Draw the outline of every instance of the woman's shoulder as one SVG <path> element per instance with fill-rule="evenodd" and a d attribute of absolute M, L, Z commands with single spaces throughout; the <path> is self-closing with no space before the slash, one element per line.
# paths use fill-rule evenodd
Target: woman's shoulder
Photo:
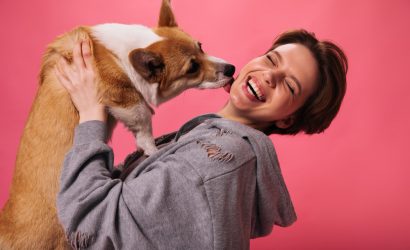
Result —
<path fill-rule="evenodd" d="M 234 150 L 244 150 L 251 147 L 253 152 L 254 151 L 267 146 L 271 149 L 273 149 L 272 143 L 269 137 L 260 131 L 253 128 L 237 122 L 222 118 L 211 118 L 206 120 L 200 125 L 194 128 L 189 134 L 191 138 L 196 137 L 205 138 L 208 140 L 215 140 Z"/>
<path fill-rule="evenodd" d="M 259 146 L 253 145 L 249 139 L 250 136 L 255 137 L 254 132 L 250 131 L 246 128 L 232 124 L 224 119 L 218 118 L 207 120 L 193 129 L 188 133 L 180 138 L 178 142 L 179 146 L 176 152 L 181 157 L 198 172 L 205 181 L 230 172 L 231 173 L 243 167 L 254 166 L 256 161 L 256 157 Z M 263 135 L 261 140 L 269 140 L 269 138 Z"/>

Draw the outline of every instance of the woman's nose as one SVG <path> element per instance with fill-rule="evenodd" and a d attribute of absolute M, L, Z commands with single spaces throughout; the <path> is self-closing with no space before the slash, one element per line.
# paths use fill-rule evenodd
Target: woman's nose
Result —
<path fill-rule="evenodd" d="M 276 86 L 277 79 L 276 81 L 276 79 L 277 77 L 274 71 L 275 70 L 270 70 L 267 72 L 265 72 L 264 76 L 264 80 L 267 85 L 272 88 L 275 88 Z"/>
<path fill-rule="evenodd" d="M 284 73 L 282 70 L 276 69 L 271 69 L 265 73 L 264 78 L 265 81 L 270 87 L 275 88 L 278 82 L 284 77 Z"/>

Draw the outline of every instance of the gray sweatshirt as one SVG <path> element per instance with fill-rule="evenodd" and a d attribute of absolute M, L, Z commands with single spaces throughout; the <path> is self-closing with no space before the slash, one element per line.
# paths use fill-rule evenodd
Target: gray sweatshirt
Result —
<path fill-rule="evenodd" d="M 73 146 L 66 156 L 61 177 L 60 190 L 57 201 L 58 215 L 71 245 L 76 249 L 236 249 L 249 249 L 250 239 L 267 235 L 271 232 L 274 224 L 281 226 L 289 226 L 297 219 L 281 173 L 274 148 L 269 137 L 250 127 L 226 119 L 211 117 L 195 127 L 183 126 L 175 141 L 162 148 L 144 161 L 130 173 L 125 181 L 111 178 L 111 174 L 114 169 L 112 149 L 106 144 L 106 125 L 98 121 L 91 121 L 80 124 L 76 128 Z"/>

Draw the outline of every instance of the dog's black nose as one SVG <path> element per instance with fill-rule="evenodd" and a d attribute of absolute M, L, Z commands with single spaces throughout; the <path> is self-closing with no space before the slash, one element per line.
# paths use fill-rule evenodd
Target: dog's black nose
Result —
<path fill-rule="evenodd" d="M 230 64 L 226 64 L 224 67 L 224 68 L 223 72 L 225 76 L 232 77 L 235 71 L 235 66 Z"/>

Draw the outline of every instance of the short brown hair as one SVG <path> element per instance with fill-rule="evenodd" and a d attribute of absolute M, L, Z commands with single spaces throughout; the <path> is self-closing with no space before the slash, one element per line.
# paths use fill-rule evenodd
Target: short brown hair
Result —
<path fill-rule="evenodd" d="M 320 133 L 327 129 L 337 114 L 339 110 L 346 91 L 346 75 L 348 67 L 347 59 L 342 49 L 332 42 L 324 40 L 320 42 L 315 36 L 315 34 L 302 29 L 285 32 L 278 36 L 268 52 L 284 44 L 294 43 L 303 45 L 311 51 L 318 64 L 319 70 L 319 80 L 317 90 L 306 100 L 305 104 L 294 113 L 294 121 L 292 125 L 285 129 L 278 128 L 274 125 L 264 132 L 267 134 L 296 134 L 302 131 L 307 134 Z"/>

